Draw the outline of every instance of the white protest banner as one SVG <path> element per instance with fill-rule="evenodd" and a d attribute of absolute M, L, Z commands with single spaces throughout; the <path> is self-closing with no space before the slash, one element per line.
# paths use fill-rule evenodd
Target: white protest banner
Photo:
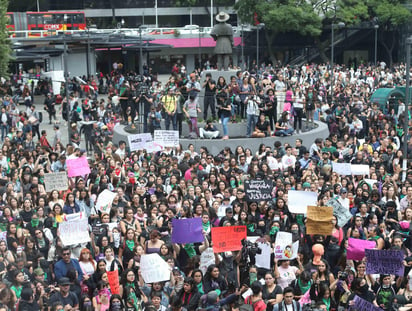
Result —
<path fill-rule="evenodd" d="M 200 269 L 203 273 L 204 274 L 206 273 L 207 269 L 210 265 L 215 264 L 215 256 L 213 250 L 214 249 L 210 247 L 201 253 L 200 260 Z"/>
<path fill-rule="evenodd" d="M 331 198 L 331 199 L 327 201 L 326 206 L 330 206 L 333 207 L 333 214 L 336 216 L 338 224 L 342 228 L 352 217 L 353 216 L 348 209 L 344 207 L 341 203 L 334 198 Z"/>
<path fill-rule="evenodd" d="M 220 205 L 217 212 L 217 216 L 220 217 L 224 217 L 226 214 L 226 208 L 231 207 L 231 205 L 227 205 L 221 204 L 223 205 Z"/>
<path fill-rule="evenodd" d="M 166 281 L 170 280 L 170 275 L 171 269 L 169 265 L 159 256 L 160 255 L 156 253 L 154 254 L 142 255 L 140 261 L 140 268 L 141 274 L 143 278 L 146 283 L 150 283 Z"/>
<path fill-rule="evenodd" d="M 271 249 L 271 248 L 270 244 L 258 242 L 258 246 L 261 250 L 261 254 L 256 254 L 255 258 L 256 260 L 256 266 L 262 268 L 264 268 L 270 270 Z"/>
<path fill-rule="evenodd" d="M 96 208 L 98 210 L 104 213 L 109 213 L 111 208 L 112 203 L 117 194 L 106 189 L 104 191 L 100 193 L 97 199 Z"/>
<path fill-rule="evenodd" d="M 281 260 L 289 260 L 294 259 L 298 256 L 299 241 L 292 243 L 292 233 L 285 232 L 279 231 L 276 236 L 275 246 L 274 255 L 275 253 L 275 258 Z"/>
<path fill-rule="evenodd" d="M 146 144 L 146 142 L 150 142 L 152 141 L 152 137 L 150 133 L 138 133 L 140 134 L 128 135 L 128 139 L 130 151 L 143 150 Z"/>
<path fill-rule="evenodd" d="M 63 216 L 63 220 L 66 221 L 75 221 L 79 220 L 83 218 L 83 213 L 81 212 L 77 213 L 69 214 L 64 214 Z"/>
<path fill-rule="evenodd" d="M 0 232 L 0 241 L 5 241 L 7 247 L 7 231 L 2 231 L 4 232 Z"/>
<path fill-rule="evenodd" d="M 378 182 L 378 181 L 374 179 L 370 179 L 364 178 L 363 180 L 371 187 L 373 187 L 374 184 Z"/>
<path fill-rule="evenodd" d="M 177 147 L 179 144 L 179 132 L 177 131 L 163 130 L 155 130 L 154 133 L 154 141 L 164 147 Z"/>
<path fill-rule="evenodd" d="M 351 164 L 351 171 L 352 175 L 369 175 L 369 167 L 368 165 L 358 164 Z"/>
<path fill-rule="evenodd" d="M 59 224 L 60 237 L 64 246 L 67 246 L 77 244 L 86 243 L 90 241 L 90 237 L 88 227 L 88 219 L 86 218 L 70 221 L 64 221 Z"/>
<path fill-rule="evenodd" d="M 349 163 L 340 163 L 332 162 L 333 172 L 335 172 L 339 174 L 339 175 L 348 176 L 352 174 L 351 169 L 351 164 Z"/>
<path fill-rule="evenodd" d="M 307 206 L 309 205 L 316 206 L 317 204 L 317 198 L 318 196 L 316 192 L 305 191 L 301 191 L 289 190 L 288 193 L 288 206 L 289 210 L 291 213 L 302 214 L 306 214 L 307 212 Z"/>
<path fill-rule="evenodd" d="M 60 191 L 64 191 L 68 189 L 68 184 L 67 171 L 62 171 L 64 172 L 46 173 L 44 176 L 44 180 L 46 192 L 50 192 L 54 190 Z"/>

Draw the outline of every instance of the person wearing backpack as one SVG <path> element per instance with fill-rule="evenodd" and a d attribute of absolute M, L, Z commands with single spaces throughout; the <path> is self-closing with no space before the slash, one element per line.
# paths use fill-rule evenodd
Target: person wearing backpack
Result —
<path fill-rule="evenodd" d="M 251 286 L 252 294 L 245 299 L 244 304 L 240 306 L 239 310 L 242 311 L 262 311 L 266 310 L 267 307 L 265 303 L 262 298 L 262 286 L 259 281 L 254 281 Z"/>
<path fill-rule="evenodd" d="M 274 306 L 273 311 L 301 311 L 301 305 L 295 300 L 294 299 L 294 295 L 293 288 L 291 287 L 286 287 L 283 292 L 283 301 Z"/>

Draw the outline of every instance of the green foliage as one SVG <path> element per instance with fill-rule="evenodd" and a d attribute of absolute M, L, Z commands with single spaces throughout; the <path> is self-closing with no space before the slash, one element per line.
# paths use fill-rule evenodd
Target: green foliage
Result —
<path fill-rule="evenodd" d="M 197 0 L 175 0 L 175 2 L 176 6 L 181 7 L 191 7 L 195 6 L 195 5 L 197 2 Z"/>
<path fill-rule="evenodd" d="M 8 0 L 0 0 L 0 77 L 8 77 L 8 68 L 9 62 L 11 58 L 11 42 L 9 38 L 9 33 L 6 26 L 8 22 L 8 19 L 6 15 L 7 10 L 8 6 Z"/>

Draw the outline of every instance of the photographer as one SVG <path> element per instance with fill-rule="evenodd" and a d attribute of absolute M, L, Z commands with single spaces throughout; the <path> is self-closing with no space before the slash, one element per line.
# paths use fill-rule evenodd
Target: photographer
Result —
<path fill-rule="evenodd" d="M 143 113 L 143 116 L 145 116 L 143 119 L 143 132 L 146 133 L 148 132 L 148 118 L 145 117 L 150 113 L 151 106 L 153 103 L 153 98 L 149 91 L 149 90 L 148 86 L 143 83 L 145 82 L 141 82 L 141 83 L 137 85 L 137 95 L 134 99 L 137 113 L 139 114 Z M 141 110 L 142 107 L 143 112 Z"/>
<path fill-rule="evenodd" d="M 196 80 L 196 75 L 195 73 L 191 73 L 189 77 L 190 77 L 190 79 L 186 85 L 186 89 L 189 96 L 190 95 L 192 94 L 196 96 L 194 97 L 197 97 L 201 89 L 201 86 L 199 82 L 197 81 Z"/>
<path fill-rule="evenodd" d="M 203 114 L 204 120 L 207 120 L 207 112 L 210 106 L 212 117 L 214 120 L 216 117 L 215 101 L 216 87 L 216 83 L 212 78 L 211 72 L 206 74 L 206 79 L 203 84 L 202 86 L 205 90 L 204 105 L 204 109 Z"/>

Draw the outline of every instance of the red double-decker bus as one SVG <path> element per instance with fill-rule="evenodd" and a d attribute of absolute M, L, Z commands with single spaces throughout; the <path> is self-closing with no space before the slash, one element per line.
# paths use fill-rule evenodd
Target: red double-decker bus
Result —
<path fill-rule="evenodd" d="M 9 22 L 8 28 L 10 31 L 29 30 L 36 31 L 43 30 L 52 32 L 58 30 L 86 30 L 86 21 L 84 12 L 74 12 L 54 11 L 52 12 L 8 12 Z M 40 34 L 34 32 L 29 34 L 33 36 L 39 36 Z"/>

